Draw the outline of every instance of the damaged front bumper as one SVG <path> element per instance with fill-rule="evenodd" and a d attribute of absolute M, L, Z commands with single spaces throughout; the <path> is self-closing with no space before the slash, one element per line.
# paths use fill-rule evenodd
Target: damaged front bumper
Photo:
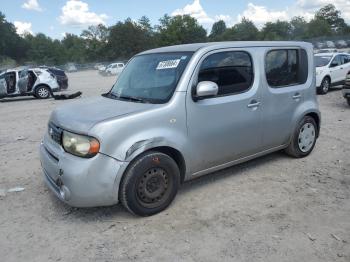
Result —
<path fill-rule="evenodd" d="M 127 165 L 127 162 L 122 162 L 103 154 L 97 154 L 95 157 L 88 159 L 77 157 L 65 152 L 62 147 L 45 134 L 44 140 L 40 146 L 40 157 L 44 175 L 44 179 L 47 185 L 59 199 L 71 206 L 78 207 L 85 207 L 108 206 L 118 203 L 118 194 L 119 184 L 123 173 Z"/>

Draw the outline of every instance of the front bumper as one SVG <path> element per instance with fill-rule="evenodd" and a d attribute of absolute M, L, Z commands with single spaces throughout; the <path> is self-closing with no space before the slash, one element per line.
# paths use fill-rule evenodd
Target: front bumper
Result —
<path fill-rule="evenodd" d="M 108 206 L 118 203 L 118 194 L 119 184 L 123 173 L 128 163 L 119 161 L 103 154 L 97 154 L 95 157 L 88 159 L 77 157 L 65 152 L 60 145 L 55 142 L 46 134 L 43 141 L 40 146 L 40 159 L 44 175 L 44 179 L 47 185 L 59 199 L 71 206 L 78 207 L 85 207 Z"/>

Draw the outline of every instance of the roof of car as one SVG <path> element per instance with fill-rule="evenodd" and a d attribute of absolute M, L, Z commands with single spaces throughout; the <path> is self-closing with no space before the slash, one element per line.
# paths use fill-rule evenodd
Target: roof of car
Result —
<path fill-rule="evenodd" d="M 310 43 L 297 41 L 231 41 L 227 42 L 213 42 L 203 43 L 187 44 L 170 46 L 153 49 L 140 53 L 141 54 L 161 53 L 172 52 L 195 52 L 202 48 L 209 47 L 214 49 L 218 48 L 252 47 L 268 47 L 291 46 L 302 46 L 311 45 Z"/>
<path fill-rule="evenodd" d="M 314 55 L 317 56 L 329 56 L 340 55 L 338 54 L 343 55 L 350 55 L 346 53 L 332 52 L 325 52 L 323 53 L 318 53 Z"/>

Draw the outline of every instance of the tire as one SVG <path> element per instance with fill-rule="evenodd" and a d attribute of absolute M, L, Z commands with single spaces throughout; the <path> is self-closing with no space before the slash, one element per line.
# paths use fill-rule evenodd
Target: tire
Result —
<path fill-rule="evenodd" d="M 331 85 L 331 82 L 329 77 L 325 77 L 322 81 L 320 87 L 318 87 L 318 94 L 324 95 L 327 94 Z"/>
<path fill-rule="evenodd" d="M 49 87 L 42 85 L 40 86 L 38 86 L 35 90 L 34 96 L 39 99 L 46 99 L 50 97 L 50 91 Z"/>
<path fill-rule="evenodd" d="M 316 143 L 318 132 L 317 124 L 313 118 L 309 116 L 305 116 L 299 123 L 292 137 L 291 141 L 289 145 L 285 150 L 286 153 L 291 156 L 296 158 L 300 158 L 308 156 L 312 151 Z"/>
<path fill-rule="evenodd" d="M 167 155 L 156 151 L 151 151 L 137 157 L 130 165 L 126 171 L 122 179 L 119 190 L 119 199 L 123 206 L 130 212 L 136 215 L 143 216 L 151 216 L 164 210 L 169 206 L 176 196 L 180 183 L 180 171 L 175 161 Z"/>

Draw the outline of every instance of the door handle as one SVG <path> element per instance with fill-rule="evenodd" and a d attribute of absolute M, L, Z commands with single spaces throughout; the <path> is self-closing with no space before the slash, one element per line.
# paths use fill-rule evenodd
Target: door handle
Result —
<path fill-rule="evenodd" d="M 251 103 L 246 106 L 249 108 L 255 108 L 259 107 L 261 103 L 255 100 L 253 100 L 250 102 Z"/>
<path fill-rule="evenodd" d="M 297 93 L 293 95 L 295 96 L 291 97 L 295 100 L 300 99 L 301 98 L 301 94 L 299 93 Z"/>

